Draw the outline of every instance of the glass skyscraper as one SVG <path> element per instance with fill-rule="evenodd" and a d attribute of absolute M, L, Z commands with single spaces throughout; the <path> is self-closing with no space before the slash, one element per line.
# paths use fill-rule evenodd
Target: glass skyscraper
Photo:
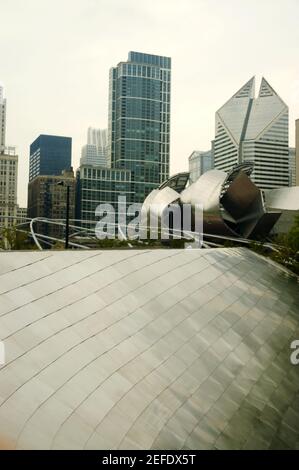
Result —
<path fill-rule="evenodd" d="M 37 176 L 42 175 L 59 175 L 63 172 L 61 171 L 70 169 L 71 165 L 72 143 L 72 139 L 68 137 L 55 136 L 51 135 L 40 135 L 30 146 L 30 156 L 29 181 L 30 181 Z"/>
<path fill-rule="evenodd" d="M 202 175 L 213 168 L 213 153 L 211 149 L 207 151 L 193 151 L 189 158 L 189 168 L 190 178 L 191 182 L 194 182 Z"/>
<path fill-rule="evenodd" d="M 76 218 L 80 220 L 82 227 L 91 228 L 95 226 L 96 219 L 95 215 L 97 207 L 102 204 L 110 204 L 114 208 L 116 215 L 116 223 L 118 220 L 118 196 L 126 196 L 126 207 L 134 201 L 134 196 L 131 179 L 131 172 L 127 170 L 104 168 L 88 165 L 81 165 L 77 172 Z"/>
<path fill-rule="evenodd" d="M 167 57 L 152 55 L 136 52 L 129 52 L 128 62 L 121 62 L 110 70 L 109 101 L 108 146 L 108 160 L 112 168 L 131 170 L 134 197 L 135 202 L 143 202 L 147 195 L 169 177 L 170 127 L 171 68 L 171 59 Z"/>

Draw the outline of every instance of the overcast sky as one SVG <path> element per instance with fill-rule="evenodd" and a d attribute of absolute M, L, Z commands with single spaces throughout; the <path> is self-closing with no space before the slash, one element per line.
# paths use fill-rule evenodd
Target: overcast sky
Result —
<path fill-rule="evenodd" d="M 294 146 L 294 120 L 299 117 L 299 0 L 73 0 L 0 0 L 0 81 L 5 87 L 8 104 L 7 144 L 17 146 L 19 157 L 19 203 L 27 206 L 27 195 L 29 144 L 41 133 L 69 136 L 73 138 L 73 166 L 78 167 L 81 147 L 85 142 L 88 126 L 107 128 L 108 108 L 108 84 L 109 68 L 126 59 L 129 50 L 172 56 L 171 173 L 187 169 L 187 158 L 194 149 L 207 150 L 214 135 L 215 111 L 252 76 L 256 75 L 258 82 L 263 74 L 290 107 L 290 145 Z"/>

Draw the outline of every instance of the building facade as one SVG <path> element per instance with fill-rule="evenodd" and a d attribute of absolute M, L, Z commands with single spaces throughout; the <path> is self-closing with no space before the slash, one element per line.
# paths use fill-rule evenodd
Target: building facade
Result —
<path fill-rule="evenodd" d="M 134 196 L 135 202 L 142 202 L 149 193 L 169 177 L 170 131 L 171 71 L 171 58 L 135 52 L 129 52 L 127 62 L 121 62 L 110 70 L 109 97 L 108 142 L 108 156 L 109 164 L 113 168 L 130 170 L 134 189 Z"/>
<path fill-rule="evenodd" d="M 107 139 L 108 133 L 107 129 L 97 129 L 89 127 L 87 135 L 87 144 L 82 147 L 81 159 L 80 160 L 80 165 L 87 165 L 107 167 L 107 162 L 108 141 Z"/>
<path fill-rule="evenodd" d="M 289 147 L 289 186 L 296 186 L 296 148 Z"/>
<path fill-rule="evenodd" d="M 4 90 L 2 86 L 0 86 L 0 228 L 13 226 L 17 221 L 17 193 L 18 171 L 18 156 L 15 147 L 11 146 L 6 146 L 6 100 L 4 97 Z"/>
<path fill-rule="evenodd" d="M 62 171 L 70 169 L 71 165 L 72 147 L 72 139 L 68 137 L 55 136 L 49 135 L 40 135 L 30 146 L 29 182 L 37 176 L 44 175 L 48 176 L 53 175 L 61 175 Z"/>
<path fill-rule="evenodd" d="M 26 222 L 27 218 L 27 208 L 21 207 L 18 204 L 17 206 L 17 224 L 21 224 Z"/>
<path fill-rule="evenodd" d="M 254 162 L 254 169 L 252 179 L 260 189 L 268 189 L 285 186 L 289 186 L 289 112 L 288 107 L 263 77 L 258 97 L 255 97 L 255 78 L 253 77 L 226 103 L 216 113 L 214 160 L 215 168 L 228 172 L 236 165 L 245 161 Z"/>
<path fill-rule="evenodd" d="M 203 174 L 207 171 L 213 169 L 213 159 L 212 150 L 207 151 L 193 151 L 189 158 L 189 164 L 190 182 L 194 182 Z"/>
<path fill-rule="evenodd" d="M 66 186 L 70 186 L 70 207 L 69 216 L 71 220 L 75 218 L 75 180 L 73 169 L 61 172 L 61 175 L 41 175 L 36 177 L 29 182 L 28 189 L 28 217 L 33 218 L 40 217 L 65 222 L 66 216 L 67 199 L 66 194 L 67 189 Z M 59 238 L 63 238 L 64 234 L 64 227 L 57 225 L 40 222 L 36 224 L 38 233 L 49 236 Z M 63 182 L 63 185 L 57 184 Z"/>
<path fill-rule="evenodd" d="M 2 153 L 0 153 L 0 227 L 9 227 L 16 223 L 17 209 L 17 190 L 18 168 L 18 156 L 16 155 L 14 147 L 7 147 L 9 148 L 4 148 Z"/>
<path fill-rule="evenodd" d="M 2 86 L 0 86 L 0 153 L 4 153 L 5 147 L 6 123 L 6 100 L 4 97 L 4 90 Z"/>
<path fill-rule="evenodd" d="M 87 136 L 87 144 L 91 145 L 95 145 L 99 148 L 100 148 L 105 152 L 107 148 L 108 140 L 108 130 L 106 129 L 102 129 L 89 127 L 88 129 Z"/>
<path fill-rule="evenodd" d="M 126 209 L 134 200 L 134 195 L 130 170 L 123 169 L 97 168 L 90 165 L 81 165 L 77 172 L 77 186 L 76 209 L 76 218 L 81 220 L 81 226 L 87 228 L 95 228 L 96 218 L 96 208 L 101 204 L 111 204 L 117 211 L 118 207 L 118 196 L 126 196 Z M 118 212 L 116 213 L 116 222 L 118 218 Z"/>
<path fill-rule="evenodd" d="M 295 157 L 296 175 L 296 185 L 299 186 L 299 119 L 297 119 L 295 125 Z"/>

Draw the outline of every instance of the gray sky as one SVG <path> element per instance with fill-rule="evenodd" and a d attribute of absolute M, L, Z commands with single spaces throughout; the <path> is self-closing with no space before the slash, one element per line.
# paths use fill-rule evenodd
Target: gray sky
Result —
<path fill-rule="evenodd" d="M 7 144 L 17 145 L 19 156 L 19 204 L 27 205 L 29 144 L 41 133 L 71 136 L 73 140 L 73 166 L 78 167 L 81 147 L 85 142 L 88 126 L 106 127 L 108 114 L 108 82 L 109 68 L 126 59 L 129 50 L 172 56 L 173 67 L 172 84 L 171 173 L 187 169 L 187 157 L 194 149 L 207 150 L 214 135 L 214 115 L 216 110 L 254 74 L 259 82 L 262 74 L 290 107 L 290 145 L 294 146 L 294 120 L 299 117 L 299 63 L 298 59 L 299 39 L 299 0 L 62 0 L 0 0 L 0 81 L 5 87 L 8 104 Z"/>

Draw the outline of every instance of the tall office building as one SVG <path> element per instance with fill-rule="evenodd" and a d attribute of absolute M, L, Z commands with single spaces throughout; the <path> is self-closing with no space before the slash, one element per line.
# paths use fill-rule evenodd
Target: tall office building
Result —
<path fill-rule="evenodd" d="M 169 177 L 170 129 L 171 68 L 171 58 L 135 52 L 129 52 L 127 62 L 121 62 L 110 70 L 109 99 L 108 148 L 108 154 L 109 164 L 114 168 L 131 170 L 132 179 L 134 187 L 135 202 L 142 202 L 149 193 Z"/>
<path fill-rule="evenodd" d="M 87 136 L 87 144 L 96 146 L 103 149 L 104 152 L 107 146 L 107 136 L 108 132 L 107 129 L 101 129 L 89 127 L 88 129 Z"/>
<path fill-rule="evenodd" d="M 213 169 L 213 159 L 212 150 L 207 151 L 193 151 L 189 158 L 189 164 L 190 182 L 194 182 L 203 174 L 207 171 Z"/>
<path fill-rule="evenodd" d="M 30 146 L 29 182 L 30 181 L 37 176 L 42 175 L 60 175 L 62 171 L 70 169 L 71 165 L 72 143 L 72 139 L 68 137 L 64 137 L 48 135 L 40 135 Z"/>
<path fill-rule="evenodd" d="M 0 153 L 4 153 L 5 147 L 5 143 L 6 123 L 6 100 L 4 97 L 4 90 L 2 86 L 0 86 Z"/>
<path fill-rule="evenodd" d="M 18 167 L 18 156 L 16 155 L 14 146 L 3 149 L 3 153 L 0 153 L 0 227 L 9 227 L 16 223 L 17 211 L 17 189 Z"/>
<path fill-rule="evenodd" d="M 118 196 L 126 196 L 126 207 L 134 201 L 134 196 L 130 170 L 95 167 L 90 165 L 81 165 L 77 172 L 76 207 L 76 218 L 81 220 L 81 227 L 94 228 L 96 220 L 95 213 L 97 207 L 101 204 L 111 204 L 116 212 L 115 222 L 118 222 Z"/>
<path fill-rule="evenodd" d="M 299 119 L 297 119 L 295 125 L 296 125 L 295 132 L 295 144 L 296 148 L 295 155 L 296 177 L 296 185 L 299 186 Z"/>
<path fill-rule="evenodd" d="M 215 168 L 229 172 L 236 164 L 246 161 L 254 162 L 254 170 L 252 176 L 253 181 L 262 189 L 267 189 L 284 186 L 289 186 L 289 138 L 288 107 L 263 77 L 258 97 L 255 97 L 255 78 L 253 77 L 228 101 L 216 113 L 216 124 L 214 156 Z"/>
<path fill-rule="evenodd" d="M 31 218 L 41 217 L 65 221 L 66 217 L 66 209 L 67 203 L 66 190 L 66 186 L 70 186 L 70 198 L 69 215 L 70 219 L 74 219 L 75 215 L 75 181 L 73 169 L 71 168 L 68 170 L 63 170 L 60 175 L 39 175 L 29 182 L 28 187 L 28 217 Z M 40 222 L 36 223 L 37 233 L 54 237 L 64 238 L 64 228 L 58 225 Z"/>
<path fill-rule="evenodd" d="M 11 226 L 16 223 L 17 209 L 17 189 L 18 167 L 18 157 L 15 151 L 15 147 L 6 147 L 6 100 L 4 97 L 4 90 L 2 86 L 0 86 L 0 228 Z"/>
<path fill-rule="evenodd" d="M 292 147 L 290 147 L 289 150 L 289 186 L 296 186 L 296 149 Z"/>
<path fill-rule="evenodd" d="M 81 159 L 80 160 L 80 165 L 87 165 L 107 167 L 107 137 L 108 133 L 107 129 L 97 129 L 89 127 L 87 135 L 87 144 L 82 147 Z"/>

